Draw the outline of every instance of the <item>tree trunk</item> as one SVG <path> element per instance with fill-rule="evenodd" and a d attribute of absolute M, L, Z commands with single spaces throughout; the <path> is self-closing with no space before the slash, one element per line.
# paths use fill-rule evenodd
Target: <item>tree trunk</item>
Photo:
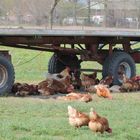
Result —
<path fill-rule="evenodd" d="M 91 11 L 91 2 L 92 1 L 88 0 L 88 25 L 90 25 L 91 21 L 90 23 L 91 19 L 90 21 Z"/>
<path fill-rule="evenodd" d="M 60 0 L 55 0 L 50 12 L 50 27 L 52 30 L 53 22 L 53 14 L 55 9 L 57 5 Z"/>

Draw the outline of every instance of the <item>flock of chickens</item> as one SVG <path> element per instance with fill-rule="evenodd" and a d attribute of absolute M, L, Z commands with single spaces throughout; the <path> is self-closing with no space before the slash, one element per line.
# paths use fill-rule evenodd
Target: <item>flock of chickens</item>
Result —
<path fill-rule="evenodd" d="M 66 67 L 62 72 L 54 74 L 49 74 L 48 72 L 46 80 L 42 81 L 36 85 L 30 84 L 32 85 L 30 85 L 26 83 L 20 84 L 22 83 L 16 83 L 13 85 L 12 92 L 13 93 L 17 96 L 37 95 L 42 95 L 46 96 L 55 94 L 59 93 L 63 93 L 68 95 L 62 97 L 58 97 L 59 99 L 68 100 L 77 100 L 86 101 L 84 102 L 92 101 L 92 97 L 90 93 L 97 93 L 98 96 L 106 98 L 112 99 L 111 91 L 112 92 L 125 92 L 136 91 L 140 90 L 140 76 L 136 76 L 129 79 L 123 73 L 122 78 L 123 76 L 122 81 L 123 81 L 121 86 L 115 85 L 112 86 L 113 78 L 113 76 L 108 76 L 101 80 L 100 81 L 97 77 L 97 73 L 95 72 L 91 74 L 85 74 L 83 72 L 78 80 L 74 74 L 75 73 L 71 73 L 70 68 Z M 78 86 L 79 87 L 85 91 L 87 93 L 79 93 L 75 92 L 75 90 Z"/>
<path fill-rule="evenodd" d="M 94 112 L 92 108 L 91 107 L 89 115 L 86 114 L 81 112 L 70 106 L 68 106 L 68 110 L 69 122 L 70 125 L 78 128 L 82 126 L 88 126 L 90 130 L 94 131 L 92 132 L 97 132 L 104 133 L 105 131 L 109 133 L 112 133 L 112 129 L 109 127 L 109 123 L 107 119 L 104 117 L 99 116 L 95 111 Z"/>
<path fill-rule="evenodd" d="M 71 73 L 70 68 L 67 67 L 67 68 L 62 71 L 62 72 L 54 74 L 47 74 L 47 79 L 35 85 L 32 84 L 30 85 L 26 83 L 20 84 L 22 83 L 16 83 L 13 85 L 12 92 L 13 93 L 17 96 L 37 95 L 41 95 L 45 96 L 52 95 L 59 93 L 63 93 L 67 95 L 63 96 L 58 96 L 57 99 L 68 101 L 78 100 L 77 101 L 89 102 L 93 100 L 93 96 L 89 93 L 95 93 L 100 97 L 109 98 L 107 99 L 112 99 L 111 91 L 112 92 L 125 92 L 136 91 L 140 90 L 140 76 L 136 76 L 129 79 L 123 73 L 122 78 L 122 85 L 120 86 L 116 85 L 112 85 L 113 81 L 113 76 L 108 76 L 100 80 L 97 77 L 97 73 L 95 72 L 91 74 L 86 74 L 82 73 L 80 77 L 80 79 L 77 79 L 74 73 Z M 107 119 L 98 115 L 92 108 L 90 111 L 89 115 L 86 114 L 81 112 L 70 106 L 68 106 L 68 108 L 69 124 L 73 126 L 78 128 L 82 126 L 87 126 L 94 132 L 98 132 L 103 133 L 105 132 L 112 133 L 112 129 L 109 127 L 109 123 Z M 79 93 L 74 90 L 78 87 L 79 87 L 85 91 L 87 93 Z"/>

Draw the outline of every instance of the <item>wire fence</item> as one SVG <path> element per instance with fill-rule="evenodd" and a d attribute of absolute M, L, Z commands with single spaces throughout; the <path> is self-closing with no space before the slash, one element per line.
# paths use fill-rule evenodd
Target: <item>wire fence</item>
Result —
<path fill-rule="evenodd" d="M 38 0 L 31 0 L 29 5 L 28 0 L 13 0 L 9 3 L 6 2 L 6 0 L 1 0 L 0 3 L 0 26 L 3 27 L 15 26 L 20 27 L 25 27 L 29 26 L 33 27 L 33 26 L 37 28 L 38 27 L 50 28 L 50 21 L 52 21 L 52 26 L 54 27 L 59 26 L 57 27 L 70 26 L 80 26 L 82 30 L 83 29 L 82 27 L 86 26 L 97 27 L 130 28 L 139 29 L 140 27 L 140 1 L 138 0 L 84 0 L 86 1 L 78 0 L 60 0 L 59 2 L 54 9 L 52 13 L 52 19 L 49 18 L 51 18 L 50 11 L 54 4 L 54 1 L 44 0 L 36 1 Z"/>

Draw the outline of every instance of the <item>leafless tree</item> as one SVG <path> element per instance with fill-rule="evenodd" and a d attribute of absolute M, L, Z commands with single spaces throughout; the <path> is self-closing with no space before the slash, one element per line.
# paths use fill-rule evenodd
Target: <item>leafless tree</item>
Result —
<path fill-rule="evenodd" d="M 55 9 L 57 5 L 60 1 L 61 0 L 54 0 L 54 2 L 51 8 L 50 13 L 50 26 L 52 30 L 53 22 L 53 14 Z"/>
<path fill-rule="evenodd" d="M 88 23 L 90 26 L 91 21 L 90 23 L 91 19 L 90 21 L 91 13 L 91 0 L 88 0 L 87 4 L 88 2 Z"/>
<path fill-rule="evenodd" d="M 29 0 L 17 0 L 0 0 L 0 14 L 1 18 L 0 19 L 2 24 L 6 25 L 9 21 L 11 25 L 12 24 L 16 24 L 18 23 L 22 25 L 22 24 L 26 23 L 25 18 L 29 15 L 31 15 L 30 21 L 31 22 L 27 24 L 37 25 L 48 26 L 48 25 L 53 26 L 54 22 L 61 23 L 59 24 L 63 23 L 64 19 L 68 17 L 73 17 L 75 24 L 78 23 L 79 19 L 84 19 L 84 24 L 86 20 L 87 21 L 89 26 L 90 24 L 91 16 L 97 15 L 93 12 L 95 12 L 102 15 L 100 16 L 104 16 L 104 20 L 101 26 L 104 25 L 106 28 L 106 26 L 111 27 L 128 27 L 132 26 L 136 28 L 140 27 L 140 0 L 86 0 L 82 4 L 80 0 Z M 10 18 L 8 17 L 13 17 L 15 18 L 15 22 L 10 22 Z M 98 4 L 98 10 L 95 9 Z M 133 19 L 133 22 L 129 21 Z M 3 19 L 5 20 L 3 23 Z"/>
<path fill-rule="evenodd" d="M 38 0 L 40 1 L 36 0 L 30 0 L 30 4 L 26 5 L 28 6 L 28 10 L 30 14 L 34 17 L 36 24 L 39 25 L 43 23 L 45 23 L 45 25 L 46 27 L 49 19 L 50 4 L 51 6 L 52 2 L 53 1 L 45 0 Z"/>

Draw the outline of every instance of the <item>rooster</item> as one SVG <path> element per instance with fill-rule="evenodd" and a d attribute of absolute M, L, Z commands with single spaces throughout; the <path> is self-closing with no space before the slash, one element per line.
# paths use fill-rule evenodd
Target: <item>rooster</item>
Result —
<path fill-rule="evenodd" d="M 74 108 L 70 106 L 68 106 L 68 110 L 69 122 L 70 125 L 78 128 L 79 127 L 83 126 L 87 126 L 89 122 L 89 116 L 84 113 L 78 111 Z"/>
<path fill-rule="evenodd" d="M 101 97 L 102 95 L 102 97 L 112 99 L 112 96 L 109 89 L 104 85 L 98 84 L 100 85 L 95 85 L 97 95 Z"/>
<path fill-rule="evenodd" d="M 97 132 L 104 133 L 105 131 L 109 133 L 112 133 L 112 129 L 109 127 L 109 123 L 107 119 L 104 117 L 99 116 L 95 111 L 93 111 L 92 107 L 89 114 L 89 116 L 90 120 L 88 125 L 89 127 L 93 132 Z"/>

